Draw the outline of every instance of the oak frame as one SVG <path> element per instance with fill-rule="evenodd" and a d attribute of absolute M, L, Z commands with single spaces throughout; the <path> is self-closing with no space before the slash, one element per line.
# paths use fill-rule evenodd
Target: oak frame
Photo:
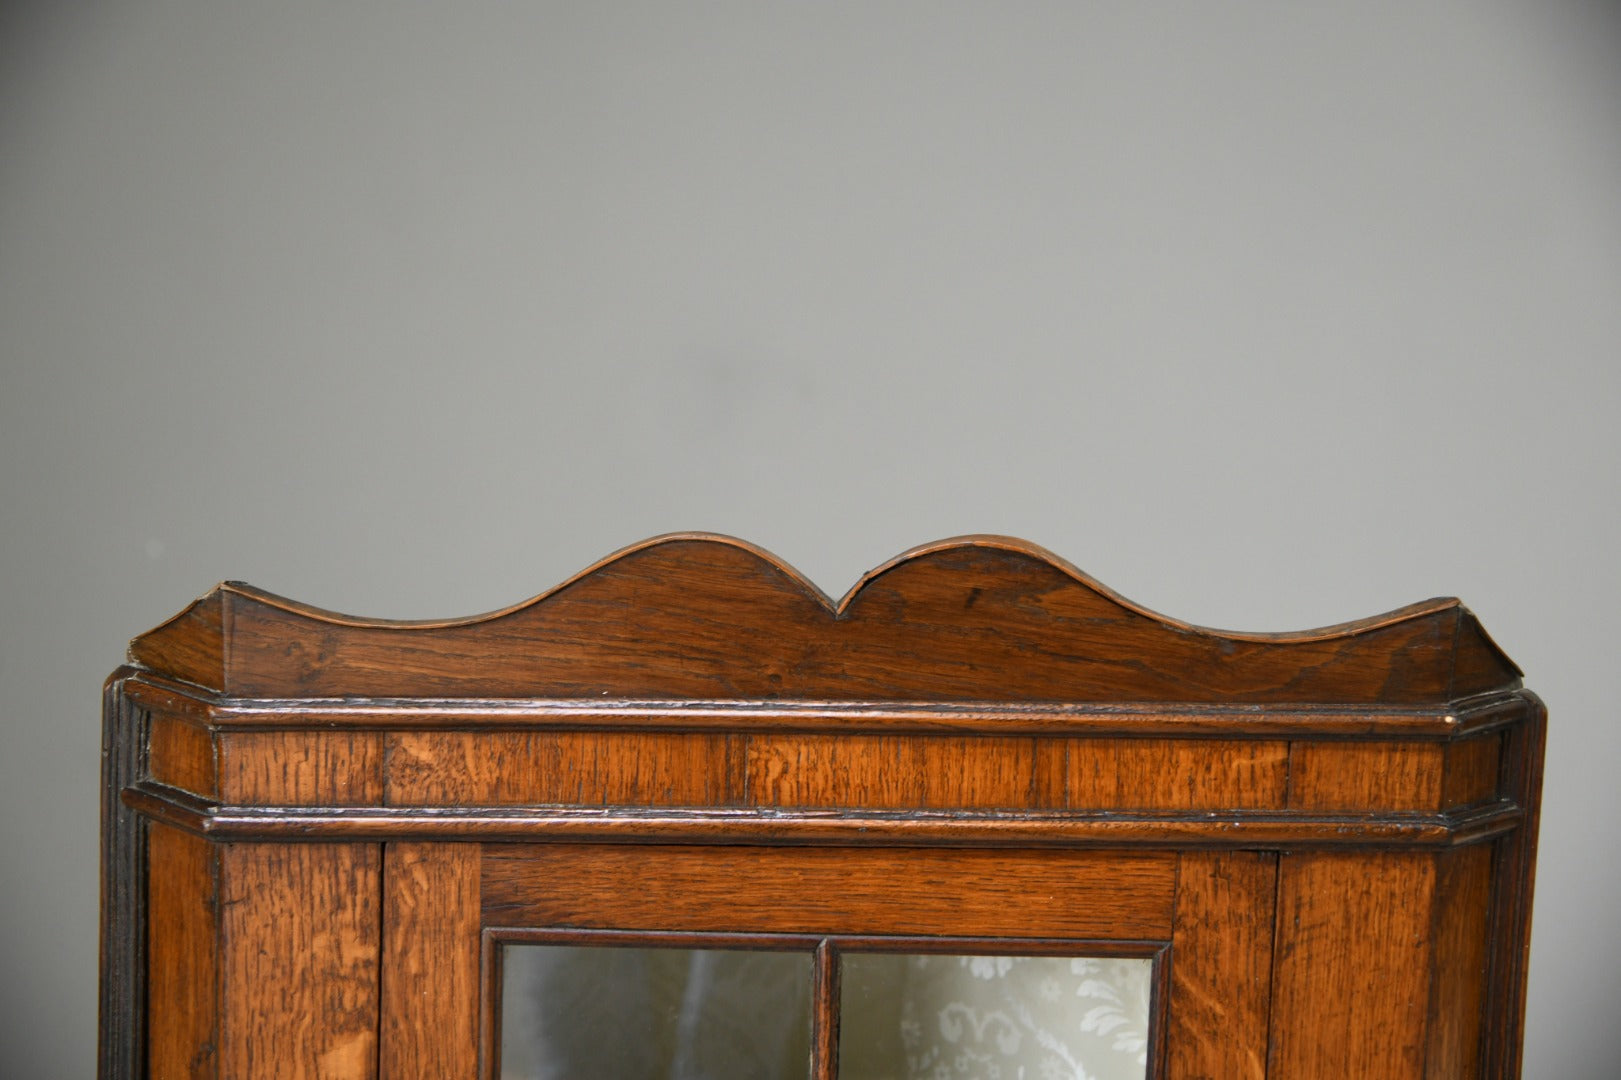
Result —
<path fill-rule="evenodd" d="M 534 896 L 500 874 L 526 851 L 560 866 L 590 855 L 612 868 L 632 851 L 690 886 L 715 866 L 840 867 L 1009 860 L 1025 869 L 1076 858 L 1117 876 L 1132 866 L 1159 866 L 1143 910 L 1076 934 L 1036 920 L 1013 936 L 984 932 L 989 916 L 911 908 L 913 923 L 871 923 L 885 939 L 1085 942 L 1087 948 L 1151 949 L 1157 958 L 1153 1076 L 1518 1076 L 1545 712 L 1516 669 L 1457 600 L 1434 600 L 1356 623 L 1290 635 L 1232 634 L 1189 626 L 1134 606 L 1048 553 L 1018 541 L 978 536 L 918 548 L 872 572 L 836 605 L 769 554 L 725 538 L 681 533 L 626 549 L 534 600 L 476 619 L 408 624 L 346 618 L 228 583 L 131 645 L 130 662 L 109 679 L 105 704 L 101 1076 L 489 1076 L 495 1024 L 488 983 L 501 936 L 538 928 L 501 922 L 490 906 Z M 684 893 L 658 893 L 663 927 L 596 927 L 596 932 L 708 934 L 793 933 L 827 943 L 863 933 L 677 926 Z M 440 987 L 426 1015 L 410 986 Z M 583 932 L 578 911 L 544 931 Z M 1129 878 L 1110 879 L 1108 896 L 1133 896 Z M 824 1031 L 816 1076 L 833 1075 Z M 278 999 L 324 1017 L 315 1028 Z M 1380 998 L 1393 977 L 1407 996 Z"/>

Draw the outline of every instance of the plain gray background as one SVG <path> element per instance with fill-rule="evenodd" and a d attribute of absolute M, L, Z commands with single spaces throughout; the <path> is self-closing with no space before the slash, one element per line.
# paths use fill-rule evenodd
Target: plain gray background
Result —
<path fill-rule="evenodd" d="M 0 1055 L 6 1076 L 90 1076 L 95 1032 L 98 686 L 131 638 L 227 576 L 350 613 L 403 617 L 469 614 L 530 596 L 623 544 L 677 528 L 732 532 L 770 548 L 837 595 L 864 570 L 915 544 L 966 531 L 1010 532 L 1042 543 L 1134 599 L 1178 617 L 1232 629 L 1298 629 L 1370 614 L 1440 592 L 1463 596 L 1552 707 L 1526 1058 L 1529 1077 L 1605 1077 L 1621 1062 L 1618 824 L 1618 360 L 1621 356 L 1621 15 L 1614 6 L 1527 3 L 1267 4 L 21 4 L 0 8 L 0 901 Z"/>

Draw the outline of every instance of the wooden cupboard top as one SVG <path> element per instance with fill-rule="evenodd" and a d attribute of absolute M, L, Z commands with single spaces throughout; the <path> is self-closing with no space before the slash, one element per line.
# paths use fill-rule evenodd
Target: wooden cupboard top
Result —
<path fill-rule="evenodd" d="M 1520 687 L 1520 671 L 1456 598 L 1433 599 L 1358 621 L 1291 634 L 1236 633 L 1194 626 L 1136 606 L 1041 547 L 1003 537 L 969 536 L 915 548 L 867 574 L 837 603 L 769 553 L 737 540 L 707 534 L 673 534 L 624 549 L 541 595 L 500 611 L 458 620 L 409 622 L 356 618 L 313 608 L 234 581 L 222 584 L 167 622 L 131 642 L 130 661 L 153 672 L 235 698 L 363 698 L 382 697 L 921 702 L 1435 705 Z"/>
<path fill-rule="evenodd" d="M 481 617 L 415 624 L 344 617 L 229 582 L 135 642 L 106 687 L 103 765 L 102 1076 L 495 1076 L 501 935 L 776 935 L 1046 941 L 1159 959 L 1149 1067 L 1152 1076 L 1517 1076 L 1546 713 L 1513 665 L 1457 600 L 1436 599 L 1352 623 L 1286 635 L 1231 633 L 1189 625 L 1133 605 L 1046 551 L 1003 537 L 968 537 L 917 548 L 871 572 L 837 603 L 767 553 L 726 537 L 680 534 L 625 549 L 539 597 Z M 833 1076 L 837 1047 L 837 941 L 816 945 L 819 1076 Z"/>

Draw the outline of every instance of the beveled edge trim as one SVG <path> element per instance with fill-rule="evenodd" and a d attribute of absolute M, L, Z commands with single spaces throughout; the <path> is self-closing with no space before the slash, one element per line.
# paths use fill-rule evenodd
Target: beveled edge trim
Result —
<path fill-rule="evenodd" d="M 1303 705 L 1146 703 L 850 702 L 730 700 L 669 700 L 494 698 L 247 698 L 222 695 L 140 669 L 124 668 L 123 692 L 142 708 L 221 728 L 278 729 L 382 728 L 408 730 L 521 728 L 531 730 L 671 731 L 702 733 L 978 734 L 1036 736 L 1099 735 L 1243 738 L 1311 737 L 1334 738 L 1456 738 L 1511 724 L 1535 708 L 1527 690 L 1517 690 L 1434 706 Z"/>
<path fill-rule="evenodd" d="M 389 840 L 775 845 L 1004 847 L 1289 848 L 1387 847 L 1441 849 L 1478 842 L 1515 829 L 1525 816 L 1521 806 L 1503 799 L 1452 813 L 1304 814 L 1270 811 L 1198 812 L 1175 814 L 1115 812 L 992 812 L 710 808 L 454 807 L 268 807 L 220 805 L 165 785 L 142 781 L 122 791 L 124 805 L 149 818 L 220 842 L 271 841 L 371 842 Z"/>

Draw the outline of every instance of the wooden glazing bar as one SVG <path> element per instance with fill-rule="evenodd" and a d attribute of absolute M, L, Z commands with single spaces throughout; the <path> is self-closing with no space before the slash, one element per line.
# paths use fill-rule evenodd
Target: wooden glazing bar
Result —
<path fill-rule="evenodd" d="M 812 1000 L 811 1080 L 836 1080 L 839 1062 L 841 959 L 839 951 L 831 941 L 823 939 L 817 946 L 814 957 L 814 982 Z"/>

